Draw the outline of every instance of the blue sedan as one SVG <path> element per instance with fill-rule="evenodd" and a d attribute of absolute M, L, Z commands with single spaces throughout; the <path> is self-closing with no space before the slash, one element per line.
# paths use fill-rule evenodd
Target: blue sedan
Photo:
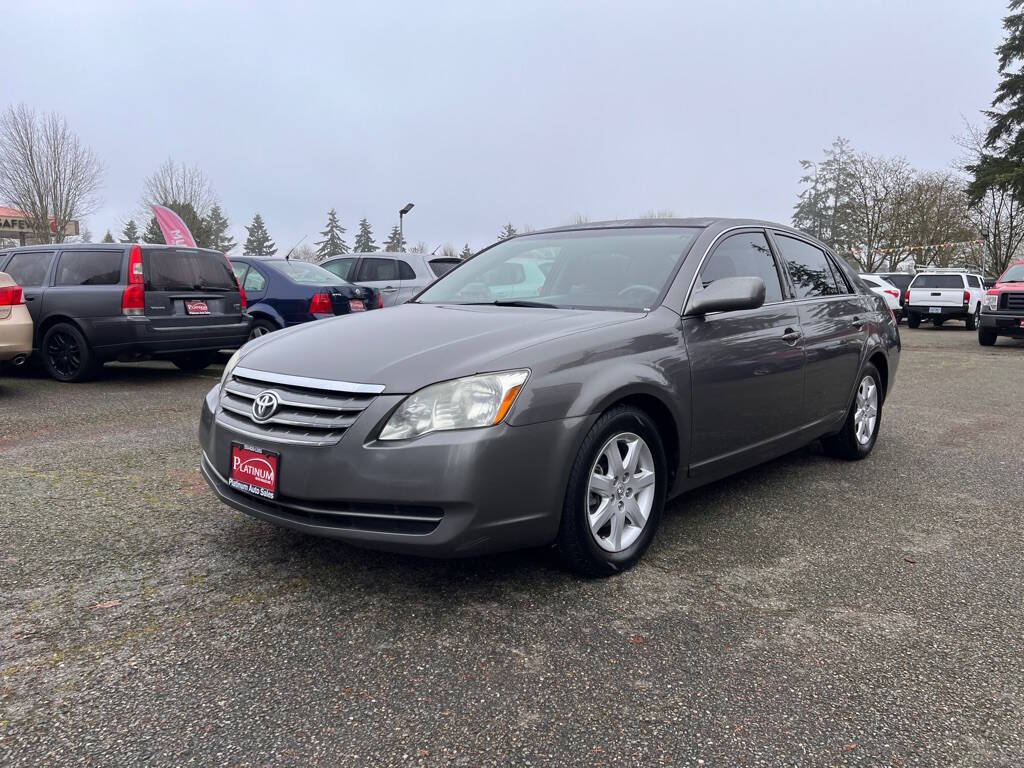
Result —
<path fill-rule="evenodd" d="M 230 257 L 231 266 L 247 298 L 249 312 L 254 318 L 250 339 L 284 328 L 319 319 L 380 308 L 380 293 L 371 288 L 353 285 L 317 265 L 280 258 L 250 257 Z"/>

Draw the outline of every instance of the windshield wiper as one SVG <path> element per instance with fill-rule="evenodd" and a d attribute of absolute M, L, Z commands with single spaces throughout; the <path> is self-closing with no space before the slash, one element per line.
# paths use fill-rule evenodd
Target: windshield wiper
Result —
<path fill-rule="evenodd" d="M 542 308 L 551 308 L 558 309 L 559 306 L 549 303 L 525 300 L 494 300 L 496 301 L 472 302 L 460 302 L 464 305 L 485 305 L 490 306 L 513 307 Z"/>
<path fill-rule="evenodd" d="M 219 292 L 229 292 L 234 289 L 223 287 L 210 285 L 201 283 L 197 283 L 190 288 L 193 290 L 203 290 Z"/>

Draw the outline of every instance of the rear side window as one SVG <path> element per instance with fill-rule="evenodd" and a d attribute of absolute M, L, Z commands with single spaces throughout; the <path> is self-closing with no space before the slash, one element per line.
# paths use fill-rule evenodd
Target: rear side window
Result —
<path fill-rule="evenodd" d="M 455 259 L 436 259 L 429 262 L 430 267 L 434 275 L 439 277 L 445 274 L 459 264 L 461 260 Z"/>
<path fill-rule="evenodd" d="M 982 287 L 980 279 L 976 276 L 968 275 L 967 278 L 968 283 L 970 286 L 979 288 Z"/>
<path fill-rule="evenodd" d="M 42 286 L 55 252 L 51 251 L 34 251 L 28 252 L 15 253 L 5 268 L 6 273 L 21 287 L 31 287 Z"/>
<path fill-rule="evenodd" d="M 718 245 L 701 272 L 702 285 L 706 288 L 717 279 L 736 277 L 759 277 L 766 283 L 765 303 L 779 302 L 783 298 L 780 281 L 775 262 L 766 238 L 762 233 L 752 232 L 733 235 L 725 239 Z"/>
<path fill-rule="evenodd" d="M 867 276 L 861 275 L 861 280 L 868 285 L 872 287 L 882 287 L 882 284 L 877 280 L 873 278 Z"/>
<path fill-rule="evenodd" d="M 398 266 L 395 259 L 387 258 L 364 258 L 361 265 L 358 279 L 361 281 L 386 281 L 398 279 Z"/>
<path fill-rule="evenodd" d="M 266 287 L 266 278 L 258 271 L 254 268 L 250 268 L 244 279 L 244 290 L 248 292 L 255 293 L 262 292 Z"/>
<path fill-rule="evenodd" d="M 788 270 L 796 289 L 797 298 L 802 299 L 836 295 L 846 292 L 845 287 L 842 291 L 837 287 L 833 272 L 825 253 L 820 249 L 801 240 L 783 235 L 776 235 L 776 241 L 779 245 Z"/>
<path fill-rule="evenodd" d="M 237 262 L 231 262 L 231 268 L 240 285 L 244 280 L 245 273 L 248 268 L 248 264 Z"/>
<path fill-rule="evenodd" d="M 93 251 L 76 250 L 62 252 L 59 259 L 54 285 L 65 286 L 114 285 L 120 283 L 121 266 L 124 252 L 107 250 Z"/>
<path fill-rule="evenodd" d="M 412 280 L 416 279 L 415 273 L 411 266 L 406 262 L 401 260 L 397 260 L 398 272 L 398 278 L 401 280 Z"/>
<path fill-rule="evenodd" d="M 344 280 L 349 280 L 349 274 L 356 260 L 355 258 L 345 258 L 331 261 L 321 265 L 321 266 Z"/>
<path fill-rule="evenodd" d="M 957 274 L 921 274 L 916 277 L 911 284 L 911 288 L 962 289 L 964 285 L 962 277 Z"/>
<path fill-rule="evenodd" d="M 843 271 L 835 261 L 831 257 L 827 255 L 827 261 L 832 270 L 834 281 L 836 285 L 838 293 L 844 294 L 852 292 L 852 287 L 849 283 Z"/>
<path fill-rule="evenodd" d="M 147 290 L 162 291 L 214 289 L 237 290 L 233 273 L 223 255 L 218 253 L 189 249 L 168 248 L 166 249 L 144 249 L 144 271 Z"/>

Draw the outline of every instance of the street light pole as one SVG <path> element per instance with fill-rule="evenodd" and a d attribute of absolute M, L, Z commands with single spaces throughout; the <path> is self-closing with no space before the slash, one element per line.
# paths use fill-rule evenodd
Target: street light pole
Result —
<path fill-rule="evenodd" d="M 399 245 L 399 250 L 404 251 L 404 236 L 403 221 L 404 215 L 408 214 L 414 206 L 414 204 L 410 202 L 405 205 L 404 207 L 399 210 L 400 223 L 399 227 L 400 231 Z"/>

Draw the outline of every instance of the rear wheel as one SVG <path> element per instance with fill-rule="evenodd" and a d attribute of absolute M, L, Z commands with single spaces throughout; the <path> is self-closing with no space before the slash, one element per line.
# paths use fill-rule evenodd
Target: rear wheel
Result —
<path fill-rule="evenodd" d="M 917 329 L 920 325 L 921 319 L 920 315 L 916 313 L 909 313 L 907 319 L 907 323 L 909 328 L 913 329 Z"/>
<path fill-rule="evenodd" d="M 280 329 L 274 322 L 263 318 L 259 318 L 254 321 L 249 334 L 248 340 L 252 340 L 263 336 Z"/>
<path fill-rule="evenodd" d="M 995 344 L 997 339 L 997 334 L 991 330 L 981 327 L 978 330 L 978 341 L 981 346 L 991 346 Z"/>
<path fill-rule="evenodd" d="M 975 330 L 980 324 L 980 304 L 974 313 L 966 318 L 966 326 L 967 330 Z"/>
<path fill-rule="evenodd" d="M 882 401 L 882 384 L 879 372 L 873 364 L 868 363 L 861 374 L 854 400 L 842 429 L 838 434 L 824 438 L 822 442 L 826 452 L 833 456 L 849 460 L 858 460 L 867 456 L 871 451 L 876 441 L 881 421 Z"/>
<path fill-rule="evenodd" d="M 94 377 L 101 365 L 85 338 L 78 328 L 73 325 L 59 322 L 47 330 L 43 338 L 41 356 L 47 372 L 54 379 L 65 382 L 82 382 Z"/>
<path fill-rule="evenodd" d="M 557 544 L 564 561 L 574 570 L 587 576 L 607 576 L 628 568 L 640 558 L 655 535 L 663 509 L 667 487 L 667 471 L 663 445 L 654 423 L 645 412 L 630 406 L 619 406 L 608 411 L 599 418 L 584 440 L 570 470 Z"/>
<path fill-rule="evenodd" d="M 942 326 L 944 322 L 944 319 L 940 317 L 937 317 L 932 320 L 934 327 L 938 328 Z"/>
<path fill-rule="evenodd" d="M 217 352 L 197 352 L 173 356 L 170 360 L 175 366 L 184 371 L 196 371 L 204 369 L 217 360 Z"/>

